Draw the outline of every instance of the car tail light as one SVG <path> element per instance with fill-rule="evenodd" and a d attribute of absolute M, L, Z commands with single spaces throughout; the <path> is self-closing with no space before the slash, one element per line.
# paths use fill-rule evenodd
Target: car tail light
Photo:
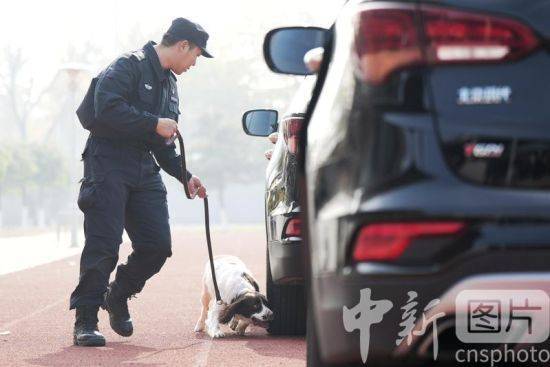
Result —
<path fill-rule="evenodd" d="M 420 238 L 446 236 L 456 234 L 464 228 L 464 224 L 460 222 L 405 222 L 403 223 L 381 223 L 371 224 L 361 228 L 355 241 L 353 250 L 352 257 L 355 262 L 375 261 L 389 261 L 397 259 L 402 255 L 413 240 Z"/>
<path fill-rule="evenodd" d="M 290 153 L 296 154 L 298 150 L 299 136 L 303 123 L 304 117 L 294 116 L 286 118 L 282 121 L 283 125 L 283 133 L 286 144 Z"/>
<path fill-rule="evenodd" d="M 422 12 L 424 33 L 428 44 L 427 51 L 428 61 L 433 63 L 460 62 L 486 62 L 501 61 L 517 59 L 529 53 L 537 47 L 538 41 L 532 31 L 526 26 L 514 20 L 492 16 L 431 7 L 423 7 Z"/>
<path fill-rule="evenodd" d="M 301 219 L 297 218 L 294 218 L 287 222 L 284 232 L 284 236 L 285 238 L 290 237 L 301 237 Z"/>
<path fill-rule="evenodd" d="M 431 6 L 421 6 L 417 8 L 410 5 L 393 6 L 389 7 L 370 7 L 359 12 L 355 29 L 355 51 L 358 61 L 358 70 L 364 80 L 376 84 L 384 82 L 391 73 L 399 69 L 416 65 L 432 65 L 441 64 L 498 62 L 517 59 L 533 51 L 540 44 L 531 29 L 517 21 L 490 15 L 486 15 Z"/>
<path fill-rule="evenodd" d="M 359 14 L 355 37 L 355 49 L 357 54 L 360 72 L 364 80 L 376 84 L 383 82 L 391 72 L 402 67 L 422 63 L 422 56 L 417 29 L 415 25 L 415 11 L 411 8 L 372 9 L 364 10 Z"/>

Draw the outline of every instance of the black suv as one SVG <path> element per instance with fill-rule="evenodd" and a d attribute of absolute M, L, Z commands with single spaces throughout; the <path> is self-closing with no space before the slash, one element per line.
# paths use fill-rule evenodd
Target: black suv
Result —
<path fill-rule="evenodd" d="M 304 114 L 310 99 L 315 77 L 309 77 L 304 79 L 279 124 L 277 110 L 248 110 L 243 116 L 243 130 L 250 136 L 270 136 L 271 140 L 276 140 L 266 172 L 265 211 L 266 238 L 267 242 L 266 265 L 267 282 L 266 286 L 267 296 L 275 317 L 268 329 L 271 334 L 288 335 L 300 335 L 306 332 L 306 312 L 304 282 L 304 261 L 299 200 L 299 194 L 296 181 L 298 144 L 299 132 L 303 124 Z"/>
<path fill-rule="evenodd" d="M 325 35 L 324 55 L 306 117 L 301 142 L 300 172 L 303 176 L 303 228 L 308 269 L 308 366 L 340 365 L 362 362 L 359 327 L 370 312 L 356 312 L 364 297 L 391 302 L 393 307 L 385 309 L 383 320 L 370 325 L 369 365 L 393 364 L 406 357 L 411 361 L 434 360 L 438 340 L 438 360 L 457 363 L 458 349 L 466 347 L 457 336 L 461 311 L 455 310 L 456 295 L 466 289 L 515 290 L 518 295 L 527 288 L 550 292 L 550 130 L 547 126 L 550 113 L 550 1 L 512 1 L 442 0 L 438 1 L 348 1 L 330 30 L 292 27 L 273 30 L 266 37 L 264 45 L 266 61 L 274 72 L 308 75 L 302 56 L 317 45 L 321 33 Z M 417 332 L 422 328 L 422 316 L 444 312 L 437 326 L 401 339 L 408 301 L 419 310 L 412 325 Z M 509 302 L 526 302 L 518 297 Z"/>

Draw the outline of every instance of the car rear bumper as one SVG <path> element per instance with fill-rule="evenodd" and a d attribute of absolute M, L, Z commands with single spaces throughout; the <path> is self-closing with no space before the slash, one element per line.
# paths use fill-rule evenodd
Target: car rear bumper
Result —
<path fill-rule="evenodd" d="M 440 310 L 444 310 L 447 316 L 441 320 L 454 320 L 454 301 L 453 292 L 462 289 L 487 289 L 487 277 L 490 276 L 490 286 L 494 289 L 533 289 L 550 290 L 550 249 L 520 249 L 516 248 L 486 251 L 450 264 L 434 273 L 380 274 L 377 270 L 371 273 L 368 267 L 345 268 L 342 274 L 319 276 L 314 278 L 312 284 L 314 295 L 314 313 L 320 349 L 324 359 L 329 362 L 348 363 L 361 362 L 359 330 L 348 332 L 344 329 L 343 316 L 343 306 L 351 309 L 359 303 L 361 289 L 371 289 L 371 299 L 376 301 L 387 300 L 392 301 L 392 307 L 383 317 L 382 322 L 373 324 L 370 328 L 370 342 L 368 356 L 370 362 L 408 359 L 431 358 L 430 342 L 432 335 L 431 330 L 405 348 L 396 348 L 396 342 L 402 329 L 404 307 L 410 300 L 410 292 L 416 292 L 418 305 L 416 317 L 421 321 L 424 307 L 435 298 L 441 299 L 441 303 L 431 310 L 435 313 Z M 439 338 L 439 360 L 454 357 L 455 343 L 448 343 L 448 338 Z"/>
<path fill-rule="evenodd" d="M 268 244 L 269 255 L 270 259 L 271 275 L 274 282 L 278 284 L 288 284 L 303 283 L 304 277 L 304 262 L 303 245 L 301 239 L 297 238 L 292 239 L 285 239 L 281 241 L 273 241 Z"/>

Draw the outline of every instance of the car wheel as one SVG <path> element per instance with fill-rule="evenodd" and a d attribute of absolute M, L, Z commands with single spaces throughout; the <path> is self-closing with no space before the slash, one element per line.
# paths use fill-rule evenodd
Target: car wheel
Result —
<path fill-rule="evenodd" d="M 274 313 L 274 320 L 269 324 L 268 333 L 275 335 L 304 335 L 306 331 L 306 323 L 305 288 L 303 284 L 295 285 L 279 285 L 274 283 L 272 279 L 270 268 L 269 252 L 266 250 L 266 271 L 267 277 L 266 286 L 267 298 L 271 308 Z"/>

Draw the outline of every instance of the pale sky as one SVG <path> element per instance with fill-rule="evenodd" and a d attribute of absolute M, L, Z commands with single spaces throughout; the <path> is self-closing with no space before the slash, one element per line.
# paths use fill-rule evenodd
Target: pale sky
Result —
<path fill-rule="evenodd" d="M 156 36 L 157 41 L 167 28 L 174 17 L 183 16 L 201 24 L 210 34 L 209 48 L 215 55 L 218 44 L 232 40 L 249 31 L 248 23 L 265 24 L 265 31 L 277 26 L 306 25 L 330 26 L 342 4 L 343 0 L 279 0 L 275 1 L 249 0 L 233 1 L 211 0 L 194 1 L 182 0 L 145 1 L 127 0 L 97 0 L 93 1 L 59 0 L 51 1 L 29 0 L 3 2 L 0 17 L 0 62 L 6 47 L 22 50 L 35 80 L 39 85 L 48 83 L 67 56 L 67 50 L 70 46 L 81 47 L 88 41 L 100 47 L 103 55 L 113 60 L 120 53 L 128 50 L 122 49 L 130 38 L 141 41 L 131 48 L 138 48 L 147 41 L 149 35 Z M 261 30 L 257 36 L 262 40 L 265 33 Z M 94 65 L 96 70 L 106 65 Z"/>

